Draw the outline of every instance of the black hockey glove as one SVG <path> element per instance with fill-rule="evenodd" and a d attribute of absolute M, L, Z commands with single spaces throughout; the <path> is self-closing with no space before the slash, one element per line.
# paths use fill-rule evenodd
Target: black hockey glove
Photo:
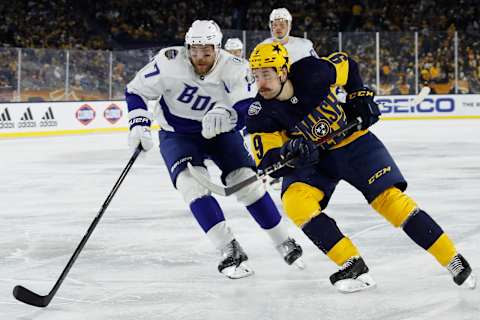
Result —
<path fill-rule="evenodd" d="M 359 129 L 363 130 L 366 129 L 378 121 L 381 114 L 378 105 L 374 100 L 375 93 L 368 88 L 364 87 L 364 88 L 350 92 L 347 96 L 346 102 L 344 105 L 344 110 L 346 114 L 348 123 L 353 121 L 359 117 L 362 119 L 362 122 Z"/>
<path fill-rule="evenodd" d="M 288 140 L 281 148 L 280 151 L 280 156 L 282 159 L 289 158 L 293 158 L 293 160 L 289 162 L 289 166 L 296 168 L 304 167 L 313 165 L 318 162 L 319 156 L 319 150 L 317 145 L 313 142 L 303 137 Z"/>

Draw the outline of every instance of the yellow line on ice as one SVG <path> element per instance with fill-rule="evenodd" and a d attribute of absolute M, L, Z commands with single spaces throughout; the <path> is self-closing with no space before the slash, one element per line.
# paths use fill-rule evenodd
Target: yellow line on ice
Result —
<path fill-rule="evenodd" d="M 17 138 L 36 137 L 55 136 L 84 134 L 101 133 L 124 132 L 128 131 L 128 127 L 120 127 L 118 128 L 100 128 L 88 129 L 66 130 L 47 131 L 27 132 L 2 133 L 0 133 L 0 139 L 5 138 Z M 159 125 L 154 125 L 151 129 L 159 130 Z"/>

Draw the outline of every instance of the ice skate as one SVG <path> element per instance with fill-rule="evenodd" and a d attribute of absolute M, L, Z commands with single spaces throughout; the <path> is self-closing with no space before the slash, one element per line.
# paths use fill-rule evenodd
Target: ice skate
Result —
<path fill-rule="evenodd" d="M 473 290 L 476 286 L 476 279 L 469 264 L 461 254 L 457 254 L 448 265 L 447 268 L 451 274 L 455 283 L 460 286 L 466 287 Z"/>
<path fill-rule="evenodd" d="M 293 265 L 300 269 L 305 269 L 305 263 L 301 257 L 303 253 L 302 247 L 298 245 L 294 239 L 289 238 L 276 247 L 277 249 L 284 259 L 285 262 L 289 265 Z"/>
<path fill-rule="evenodd" d="M 254 274 L 253 270 L 248 265 L 246 262 L 248 258 L 239 243 L 234 239 L 224 247 L 221 251 L 224 259 L 219 263 L 218 268 L 219 272 L 223 274 L 227 277 L 231 279 L 237 279 L 246 277 L 250 276 Z"/>
<path fill-rule="evenodd" d="M 368 273 L 369 270 L 364 261 L 361 257 L 351 257 L 342 265 L 341 269 L 330 276 L 330 280 L 336 289 L 343 293 L 350 293 L 364 290 L 375 287 L 377 285 L 373 279 Z"/>

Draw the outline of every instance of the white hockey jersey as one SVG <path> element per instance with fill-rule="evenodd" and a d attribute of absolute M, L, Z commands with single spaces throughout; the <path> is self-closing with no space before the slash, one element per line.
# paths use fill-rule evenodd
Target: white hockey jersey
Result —
<path fill-rule="evenodd" d="M 298 37 L 288 36 L 287 41 L 288 42 L 282 43 L 287 50 L 291 59 L 291 63 L 295 63 L 297 61 L 301 59 L 309 56 L 318 57 L 316 52 L 311 41 L 307 39 Z M 262 43 L 280 42 L 276 39 L 272 37 L 271 38 L 265 39 Z"/>
<path fill-rule="evenodd" d="M 140 96 L 145 105 L 131 105 L 140 104 L 141 100 L 137 99 L 131 104 L 127 98 L 129 111 L 131 112 L 136 109 L 145 109 L 149 100 L 157 100 L 158 113 L 156 111 L 157 121 L 163 130 L 184 133 L 201 133 L 201 121 L 206 112 L 216 106 L 236 109 L 241 104 L 249 105 L 252 98 L 256 95 L 257 91 L 253 78 L 250 74 L 247 62 L 234 56 L 223 50 L 220 50 L 219 57 L 212 70 L 206 76 L 200 76 L 195 73 L 187 54 L 185 46 L 163 48 L 148 64 L 137 73 L 135 77 L 127 86 L 127 95 L 132 94 Z"/>

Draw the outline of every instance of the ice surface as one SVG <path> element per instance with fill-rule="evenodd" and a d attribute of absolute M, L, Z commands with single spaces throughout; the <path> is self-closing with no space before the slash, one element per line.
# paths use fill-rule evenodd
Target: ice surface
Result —
<path fill-rule="evenodd" d="M 230 224 L 249 257 L 256 274 L 252 277 L 239 280 L 224 279 L 216 269 L 218 256 L 171 185 L 157 149 L 135 164 L 56 296 L 46 309 L 39 309 L 16 301 L 10 292 L 18 283 L 41 294 L 48 293 L 89 226 L 129 158 L 125 133 L 82 136 L 0 140 L 0 319 L 37 320 L 116 319 L 188 319 L 311 320 L 316 319 L 357 320 L 480 319 L 480 289 L 472 291 L 456 286 L 445 269 L 441 268 L 431 256 L 412 243 L 404 233 L 391 227 L 366 204 L 361 194 L 346 184 L 340 183 L 327 211 L 359 247 L 379 287 L 370 291 L 348 295 L 337 293 L 327 280 L 337 268 L 289 221 L 290 230 L 304 248 L 307 270 L 301 271 L 285 265 L 268 238 L 233 198 L 219 198 Z M 451 120 L 447 121 L 383 121 L 373 129 L 389 148 L 409 182 L 408 192 L 448 233 L 478 274 L 480 261 L 480 122 L 476 120 Z M 279 205 L 278 193 L 273 196 Z"/>

